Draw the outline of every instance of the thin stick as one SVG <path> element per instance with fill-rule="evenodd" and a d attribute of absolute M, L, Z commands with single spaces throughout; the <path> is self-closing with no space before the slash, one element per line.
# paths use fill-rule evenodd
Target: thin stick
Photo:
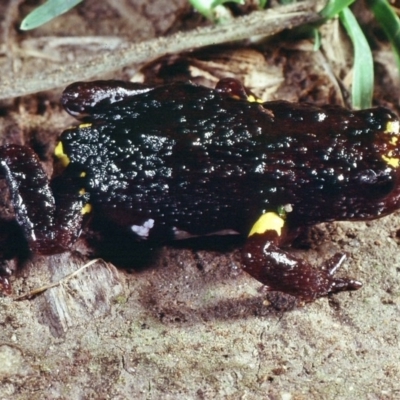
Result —
<path fill-rule="evenodd" d="M 284 6 L 264 11 L 254 12 L 246 16 L 237 18 L 227 24 L 205 27 L 186 32 L 179 32 L 170 36 L 157 38 L 139 43 L 135 43 L 122 47 L 111 52 L 105 52 L 86 59 L 81 62 L 71 62 L 36 71 L 32 74 L 19 73 L 17 77 L 3 74 L 0 81 L 0 99 L 20 96 L 64 86 L 75 81 L 88 79 L 123 68 L 124 66 L 145 63 L 167 54 L 177 53 L 205 46 L 246 39 L 255 36 L 270 36 L 287 29 L 321 20 L 319 14 L 314 11 L 315 1 L 305 1 L 294 5 Z"/>
<path fill-rule="evenodd" d="M 29 299 L 37 295 L 42 293 L 47 290 L 54 287 L 60 286 L 64 284 L 80 273 L 85 269 L 89 267 L 95 263 L 99 261 L 102 261 L 102 259 L 94 259 L 79 268 L 75 271 L 56 282 L 47 284 L 38 288 L 33 289 L 33 290 L 26 294 L 24 294 L 13 299 L 16 301 L 25 300 L 25 299 Z"/>

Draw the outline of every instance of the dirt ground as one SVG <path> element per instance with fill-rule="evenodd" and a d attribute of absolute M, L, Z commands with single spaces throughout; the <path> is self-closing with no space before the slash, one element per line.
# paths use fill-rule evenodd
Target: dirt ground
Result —
<path fill-rule="evenodd" d="M 306 237 L 307 246 L 293 250 L 316 266 L 337 251 L 349 254 L 341 273 L 361 280 L 365 286 L 357 292 L 343 293 L 305 305 L 279 293 L 267 293 L 260 284 L 241 270 L 237 240 L 218 240 L 171 245 L 160 248 L 142 248 L 113 227 L 106 233 L 96 223 L 82 237 L 70 252 L 52 256 L 32 256 L 23 263 L 11 260 L 7 265 L 16 271 L 12 279 L 13 295 L 0 297 L 0 399 L 261 399 L 394 399 L 400 397 L 400 255 L 400 216 L 399 212 L 379 220 L 364 222 L 337 222 L 315 226 Z M 100 77 L 159 83 L 181 79 L 212 86 L 222 77 L 235 76 L 261 98 L 347 105 L 346 89 L 351 81 L 351 46 L 336 20 L 322 28 L 322 50 L 314 52 L 312 42 L 286 33 L 262 41 L 258 38 L 171 55 L 140 65 L 130 65 Z M 95 2 L 88 0 L 56 20 L 32 32 L 21 32 L 16 29 L 22 18 L 37 2 L 10 1 L 0 6 L 0 13 L 3 17 L 0 62 L 0 81 L 20 84 L 20 80 L 61 67 L 66 68 L 105 51 L 112 58 L 113 50 L 131 44 L 208 24 L 182 0 L 145 2 L 137 0 Z M 75 122 L 61 108 L 59 101 L 62 87 L 51 91 L 2 100 L 0 104 L 1 142 L 30 144 L 42 159 L 48 174 L 52 172 L 52 154 L 58 133 Z M 374 102 L 399 112 L 399 79 L 389 46 L 379 35 L 374 44 L 377 78 Z M 12 219 L 5 182 L 0 182 L 2 219 Z M 49 283 L 57 284 L 31 298 L 20 297 Z M 369 15 L 359 8 L 360 21 L 374 28 Z"/>

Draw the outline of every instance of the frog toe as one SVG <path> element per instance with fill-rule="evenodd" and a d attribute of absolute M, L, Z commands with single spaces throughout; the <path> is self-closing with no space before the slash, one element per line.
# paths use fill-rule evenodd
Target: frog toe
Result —
<path fill-rule="evenodd" d="M 331 281 L 331 284 L 328 291 L 328 294 L 338 293 L 344 291 L 353 291 L 358 290 L 364 285 L 359 281 L 354 279 L 348 278 L 336 278 Z"/>
<path fill-rule="evenodd" d="M 261 234 L 257 233 L 252 234 L 247 240 L 242 252 L 242 268 L 260 282 L 267 286 L 271 290 L 280 291 L 294 296 L 305 302 L 311 302 L 318 298 L 343 291 L 354 290 L 359 289 L 362 285 L 359 281 L 347 278 L 337 278 L 333 276 L 342 263 L 346 256 L 337 254 L 325 263 L 322 268 L 313 268 L 309 263 L 290 254 L 279 247 L 280 242 L 282 238 L 275 230 L 268 230 Z"/>
<path fill-rule="evenodd" d="M 343 264 L 347 256 L 343 253 L 337 253 L 329 259 L 324 263 L 323 268 L 327 273 L 327 281 L 329 282 L 327 288 L 327 293 L 337 293 L 343 291 L 352 291 L 360 289 L 363 285 L 360 281 L 350 278 L 335 278 L 334 276 L 339 267 Z"/>

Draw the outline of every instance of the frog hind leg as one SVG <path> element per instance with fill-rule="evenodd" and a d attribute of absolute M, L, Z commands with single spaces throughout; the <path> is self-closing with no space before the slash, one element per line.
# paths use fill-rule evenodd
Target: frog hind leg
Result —
<path fill-rule="evenodd" d="M 83 215 L 82 210 L 84 206 L 85 198 L 79 194 L 79 191 L 66 193 L 54 194 L 47 177 L 36 154 L 29 147 L 16 145 L 0 146 L 0 173 L 5 177 L 8 184 L 17 222 L 22 229 L 31 251 L 40 254 L 53 254 L 63 252 L 70 248 L 80 234 Z"/>
<path fill-rule="evenodd" d="M 354 279 L 335 277 L 335 272 L 345 259 L 345 255 L 338 253 L 324 263 L 321 268 L 314 268 L 307 262 L 293 256 L 280 248 L 284 238 L 281 228 L 269 222 L 261 229 L 252 230 L 242 250 L 242 268 L 252 276 L 272 290 L 280 291 L 298 297 L 301 301 L 311 302 L 318 298 L 343 291 L 357 290 L 362 287 L 362 283 Z"/>

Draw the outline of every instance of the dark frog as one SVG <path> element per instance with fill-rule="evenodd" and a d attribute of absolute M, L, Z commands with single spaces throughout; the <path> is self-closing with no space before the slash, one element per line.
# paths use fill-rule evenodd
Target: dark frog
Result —
<path fill-rule="evenodd" d="M 361 283 L 352 279 L 335 277 L 335 271 L 344 259 L 340 253 L 316 268 L 280 248 L 300 228 L 322 222 L 338 220 L 368 220 L 384 216 L 400 208 L 400 180 L 399 122 L 396 115 L 384 108 L 354 111 L 334 106 L 315 107 L 308 104 L 295 104 L 283 101 L 260 102 L 235 80 L 227 79 L 219 82 L 214 90 L 188 83 L 177 83 L 156 87 L 116 81 L 103 81 L 73 84 L 64 91 L 62 102 L 67 111 L 82 120 L 82 124 L 64 131 L 54 152 L 64 167 L 63 172 L 49 182 L 36 155 L 28 146 L 7 145 L 0 148 L 1 171 L 8 183 L 17 221 L 23 231 L 32 253 L 53 254 L 68 250 L 78 238 L 84 221 L 90 215 L 100 214 L 149 241 L 160 241 L 212 234 L 237 233 L 247 237 L 242 250 L 242 268 L 270 289 L 285 292 L 307 301 L 332 293 L 361 288 Z"/>

